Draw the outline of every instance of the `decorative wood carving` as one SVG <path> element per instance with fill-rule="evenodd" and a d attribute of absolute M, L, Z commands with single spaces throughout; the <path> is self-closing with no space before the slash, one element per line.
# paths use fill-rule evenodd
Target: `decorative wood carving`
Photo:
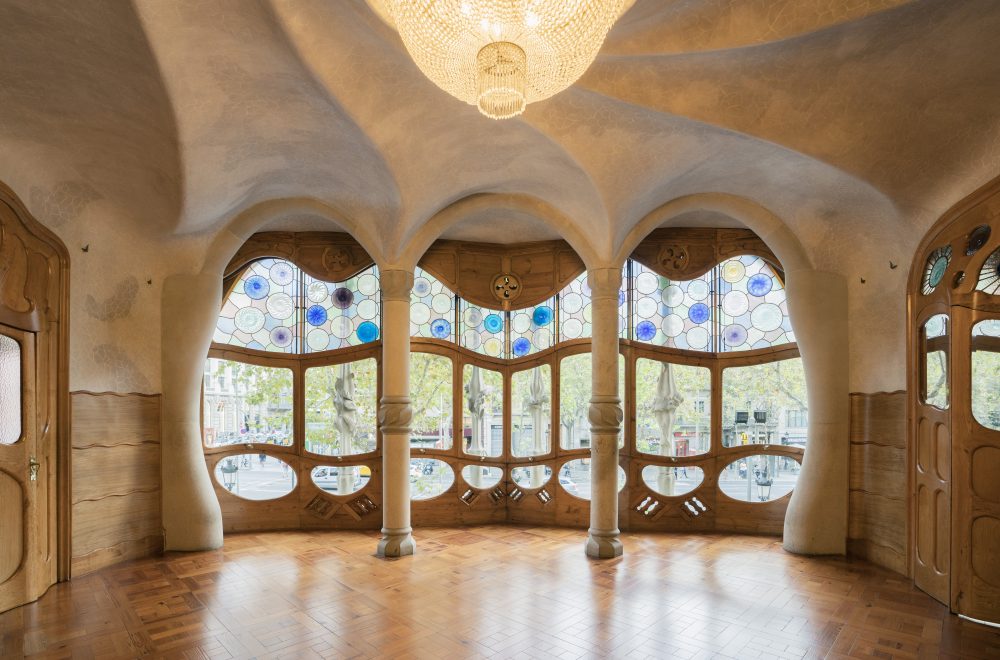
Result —
<path fill-rule="evenodd" d="M 582 260 L 566 242 L 560 240 L 510 245 L 503 245 L 441 240 L 435 242 L 418 264 L 463 298 L 475 304 L 495 309 L 511 309 L 528 307 L 539 304 L 557 293 L 585 270 Z M 512 290 L 507 298 L 497 297 L 496 280 L 505 276 L 511 277 L 518 282 L 517 295 Z"/>
<path fill-rule="evenodd" d="M 759 256 L 768 262 L 780 279 L 784 281 L 784 273 L 777 258 L 767 245 L 750 230 L 744 229 L 661 228 L 653 231 L 632 253 L 632 258 L 662 276 L 674 280 L 688 280 L 696 278 L 704 274 L 717 264 L 728 258 L 746 254 Z"/>
<path fill-rule="evenodd" d="M 258 259 L 268 257 L 282 258 L 293 262 L 309 275 L 322 281 L 339 282 L 350 278 L 374 264 L 374 260 L 360 244 L 347 233 L 337 232 L 260 232 L 251 236 L 237 252 L 225 269 L 224 279 L 228 280 L 239 274 L 247 264 Z"/>

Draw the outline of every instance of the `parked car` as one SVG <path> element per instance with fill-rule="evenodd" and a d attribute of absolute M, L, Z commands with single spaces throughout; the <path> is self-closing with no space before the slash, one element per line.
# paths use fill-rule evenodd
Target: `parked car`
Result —
<path fill-rule="evenodd" d="M 339 488 L 339 468 L 321 466 L 313 469 L 312 474 L 312 479 L 316 486 L 327 492 L 337 492 Z M 355 474 L 353 486 L 353 492 L 361 488 L 367 481 L 358 470 Z"/>
<path fill-rule="evenodd" d="M 569 494 L 577 496 L 579 493 L 575 483 L 569 476 L 565 474 L 561 474 L 559 477 L 559 483 Z"/>

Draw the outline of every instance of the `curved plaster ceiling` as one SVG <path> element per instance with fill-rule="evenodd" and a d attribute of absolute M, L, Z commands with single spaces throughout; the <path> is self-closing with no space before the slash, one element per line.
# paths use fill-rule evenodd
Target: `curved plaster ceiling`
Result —
<path fill-rule="evenodd" d="M 593 66 L 573 88 L 530 107 L 520 119 L 494 123 L 435 87 L 416 69 L 397 36 L 363 0 L 135 0 L 132 5 L 91 0 L 58 3 L 10 0 L 0 4 L 0 21 L 6 27 L 0 71 L 0 177 L 13 185 L 46 176 L 49 191 L 62 185 L 113 201 L 141 224 L 166 235 L 216 231 L 240 213 L 275 200 L 316 200 L 339 211 L 332 224 L 378 237 L 384 261 L 401 258 L 409 246 L 437 236 L 503 242 L 575 235 L 598 258 L 614 254 L 634 226 L 660 205 L 689 194 L 718 193 L 746 197 L 786 220 L 818 266 L 834 264 L 848 252 L 856 259 L 875 258 L 880 242 L 892 241 L 912 247 L 938 214 L 1000 170 L 1000 4 L 992 0 L 638 0 L 620 20 Z M 523 199 L 522 205 L 440 215 L 464 199 Z M 275 225 L 289 229 L 325 226 L 313 216 L 299 225 L 292 216 Z M 43 217 L 44 198 L 26 201 Z"/>

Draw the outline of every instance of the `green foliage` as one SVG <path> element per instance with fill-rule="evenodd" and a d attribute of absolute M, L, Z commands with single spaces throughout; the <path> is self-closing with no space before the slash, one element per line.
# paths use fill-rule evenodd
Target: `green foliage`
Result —
<path fill-rule="evenodd" d="M 450 358 L 434 354 L 413 352 L 410 358 L 410 396 L 414 413 L 412 429 L 412 436 L 437 436 L 440 430 L 444 430 L 445 448 L 451 447 L 453 398 L 453 364 Z"/>

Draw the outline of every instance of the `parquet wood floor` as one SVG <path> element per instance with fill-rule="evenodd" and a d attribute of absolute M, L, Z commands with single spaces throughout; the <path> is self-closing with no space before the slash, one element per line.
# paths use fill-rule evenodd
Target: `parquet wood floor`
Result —
<path fill-rule="evenodd" d="M 393 561 L 375 559 L 376 534 L 352 532 L 303 532 L 230 535 L 220 551 L 172 554 L 123 564 L 53 587 L 40 601 L 0 615 L 0 656 L 7 657 L 96 658 L 606 658 L 1000 658 L 1000 631 L 961 621 L 897 574 L 844 558 L 805 558 L 785 553 L 774 538 L 735 536 L 624 534 L 625 557 L 597 563 L 584 557 L 582 530 L 490 526 L 470 528 L 417 529 L 418 555 Z"/>

